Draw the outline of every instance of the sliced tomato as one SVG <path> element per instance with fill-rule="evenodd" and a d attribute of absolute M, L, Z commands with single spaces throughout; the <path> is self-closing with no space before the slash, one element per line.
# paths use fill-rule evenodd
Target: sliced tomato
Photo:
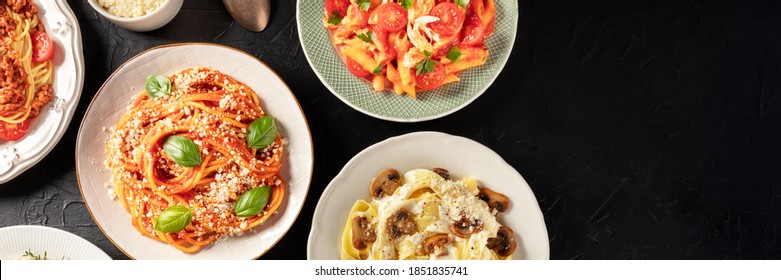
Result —
<path fill-rule="evenodd" d="M 52 58 L 54 54 L 55 48 L 53 42 L 45 32 L 39 31 L 32 35 L 33 52 L 32 57 L 32 61 L 40 63 L 48 60 Z"/>
<path fill-rule="evenodd" d="M 370 74 L 370 72 L 364 69 L 359 63 L 352 59 L 348 57 L 346 57 L 346 61 L 345 62 L 348 67 L 349 71 L 356 76 L 360 77 L 364 77 Z"/>
<path fill-rule="evenodd" d="M 418 87 L 423 90 L 431 90 L 436 88 L 442 85 L 444 81 L 446 74 L 444 66 L 438 63 L 432 72 L 427 73 L 416 76 L 416 82 Z"/>
<path fill-rule="evenodd" d="M 437 4 L 431 11 L 429 14 L 440 19 L 438 21 L 430 23 L 428 26 L 440 35 L 448 36 L 457 32 L 463 24 L 465 19 L 465 11 L 456 5 L 457 4 L 446 2 Z"/>
<path fill-rule="evenodd" d="M 326 10 L 329 16 L 331 15 L 333 11 L 337 12 L 343 17 L 346 15 L 348 7 L 350 6 L 350 1 L 348 0 L 326 0 Z"/>
<path fill-rule="evenodd" d="M 462 34 L 462 43 L 469 46 L 477 45 L 483 42 L 485 35 L 486 28 L 482 23 L 479 17 L 475 14 L 471 13 L 465 24 Z"/>
<path fill-rule="evenodd" d="M 27 119 L 20 123 L 8 123 L 0 120 L 0 139 L 8 141 L 16 141 L 20 139 L 26 135 L 28 131 L 29 125 L 29 121 Z"/>
<path fill-rule="evenodd" d="M 400 30 L 406 26 L 408 22 L 407 16 L 407 11 L 402 8 L 398 3 L 394 2 L 389 2 L 378 7 L 376 12 L 378 19 L 377 25 L 381 28 L 388 32 L 395 32 Z"/>

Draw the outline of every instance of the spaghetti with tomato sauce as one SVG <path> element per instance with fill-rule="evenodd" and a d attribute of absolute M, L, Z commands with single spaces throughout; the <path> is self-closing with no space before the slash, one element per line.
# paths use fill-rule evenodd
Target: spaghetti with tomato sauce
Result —
<path fill-rule="evenodd" d="M 26 135 L 30 119 L 39 115 L 41 108 L 52 99 L 53 64 L 51 60 L 54 54 L 54 44 L 46 33 L 37 16 L 38 8 L 31 0 L 0 0 L 0 57 L 0 139 L 8 141 L 17 141 Z"/>
<path fill-rule="evenodd" d="M 249 87 L 218 71 L 206 68 L 184 69 L 169 76 L 171 93 L 157 97 L 143 90 L 112 130 L 107 142 L 107 165 L 112 173 L 112 182 L 114 193 L 130 216 L 132 225 L 143 235 L 170 244 L 184 252 L 193 253 L 221 238 L 242 234 L 260 225 L 276 212 L 285 195 L 285 182 L 280 173 L 283 161 L 284 139 L 274 130 L 267 148 L 253 148 L 247 143 L 254 121 L 266 115 L 255 92 Z M 199 161 L 192 167 L 182 166 L 175 155 L 167 149 L 168 139 L 175 136 L 188 138 L 196 147 L 194 151 Z M 258 213 L 239 216 L 235 207 L 242 196 L 263 186 L 271 190 L 266 205 L 258 205 Z M 164 212 L 175 207 L 191 214 L 191 220 L 175 229 L 161 225 L 161 216 L 171 216 Z"/>
<path fill-rule="evenodd" d="M 378 91 L 391 90 L 398 95 L 406 94 L 416 99 L 418 92 L 436 89 L 445 84 L 461 81 L 457 76 L 465 70 L 485 64 L 489 52 L 483 41 L 493 32 L 496 12 L 494 0 L 325 0 L 325 15 L 322 23 L 328 28 L 330 37 L 340 57 L 352 74 L 370 82 L 373 90 Z"/>

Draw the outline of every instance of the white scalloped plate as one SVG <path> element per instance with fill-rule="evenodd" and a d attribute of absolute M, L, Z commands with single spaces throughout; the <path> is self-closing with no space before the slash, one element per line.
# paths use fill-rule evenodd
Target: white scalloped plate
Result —
<path fill-rule="evenodd" d="M 40 161 L 51 151 L 64 134 L 76 109 L 81 94 L 84 78 L 84 64 L 80 29 L 77 20 L 65 0 L 37 0 L 33 2 L 39 7 L 39 18 L 56 47 L 56 51 L 53 59 L 55 71 L 53 82 L 53 99 L 41 109 L 41 115 L 31 120 L 29 134 L 19 141 L 13 142 L 0 141 L 0 184 L 8 182 Z"/>
<path fill-rule="evenodd" d="M 289 88 L 273 70 L 252 55 L 226 46 L 202 43 L 188 43 L 160 46 L 147 50 L 128 60 L 111 75 L 96 94 L 81 123 L 76 144 L 76 160 L 77 178 L 87 208 L 99 227 L 113 243 L 129 257 L 139 259 L 250 259 L 259 257 L 276 244 L 290 228 L 303 207 L 311 179 L 313 164 L 313 146 L 308 126 L 303 111 Z M 280 131 L 288 141 L 281 172 L 287 183 L 286 196 L 276 213 L 262 225 L 238 237 L 232 237 L 207 246 L 195 254 L 185 254 L 172 246 L 141 235 L 131 224 L 131 219 L 118 200 L 112 200 L 108 193 L 111 173 L 103 164 L 106 158 L 105 144 L 109 131 L 126 111 L 133 97 L 144 88 L 145 79 L 151 73 L 172 73 L 179 70 L 199 66 L 218 70 L 249 86 L 260 98 L 264 111 L 277 119 Z"/>
<path fill-rule="evenodd" d="M 416 132 L 388 139 L 366 148 L 351 159 L 328 185 L 319 200 L 313 218 L 307 249 L 307 256 L 309 260 L 340 259 L 340 241 L 348 213 L 357 199 L 370 199 L 368 187 L 374 176 L 382 169 L 393 167 L 403 173 L 412 169 L 441 167 L 447 169 L 454 178 L 474 177 L 483 185 L 510 197 L 511 205 L 507 212 L 498 214 L 499 221 L 513 229 L 518 243 L 513 259 L 549 259 L 548 235 L 543 216 L 532 190 L 520 174 L 492 150 L 477 142 L 466 138 L 437 132 Z"/>
<path fill-rule="evenodd" d="M 62 230 L 43 226 L 23 225 L 0 228 L 0 259 L 5 260 L 11 260 L 19 258 L 28 250 L 37 255 L 44 256 L 44 252 L 49 259 L 58 260 L 62 259 L 69 260 L 112 260 L 109 256 L 98 247 L 86 240 L 72 233 Z"/>

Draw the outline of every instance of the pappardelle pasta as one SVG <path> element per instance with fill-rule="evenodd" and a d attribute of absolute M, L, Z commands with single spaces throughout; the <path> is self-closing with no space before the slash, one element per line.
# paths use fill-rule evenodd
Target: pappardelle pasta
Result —
<path fill-rule="evenodd" d="M 416 99 L 418 92 L 436 89 L 442 85 L 460 81 L 458 75 L 466 69 L 485 64 L 489 52 L 483 41 L 493 32 L 496 12 L 494 0 L 326 0 L 324 24 L 329 30 L 332 42 L 340 56 L 352 74 L 368 80 L 375 91 L 391 90 L 398 95 L 406 94 Z"/>
<path fill-rule="evenodd" d="M 349 260 L 384 259 L 416 260 L 437 259 L 465 259 L 504 260 L 511 259 L 517 245 L 512 229 L 499 223 L 495 214 L 508 210 L 510 200 L 504 195 L 486 188 L 479 187 L 475 179 L 452 180 L 447 170 L 440 168 L 411 170 L 402 175 L 395 169 L 389 168 L 380 172 L 372 181 L 370 187 L 371 201 L 358 200 L 352 208 L 348 216 L 341 240 L 341 258 Z"/>

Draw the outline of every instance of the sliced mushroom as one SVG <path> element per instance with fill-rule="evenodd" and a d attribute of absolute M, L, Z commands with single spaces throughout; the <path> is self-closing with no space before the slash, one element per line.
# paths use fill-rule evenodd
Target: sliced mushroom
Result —
<path fill-rule="evenodd" d="M 355 248 L 359 250 L 363 250 L 367 248 L 368 243 L 376 241 L 376 235 L 374 231 L 370 226 L 370 224 L 366 217 L 357 216 L 353 219 L 352 226 L 352 244 Z"/>
<path fill-rule="evenodd" d="M 502 226 L 498 231 L 496 237 L 488 239 L 486 246 L 490 249 L 494 250 L 498 255 L 505 257 L 512 255 L 515 250 L 517 245 L 514 236 L 514 232 L 510 228 L 506 226 Z"/>
<path fill-rule="evenodd" d="M 414 219 L 412 215 L 406 208 L 401 208 L 395 212 L 393 216 L 387 218 L 386 223 L 386 229 L 388 233 L 392 239 L 396 239 L 404 235 L 410 235 L 417 231 L 417 227 L 415 223 Z"/>
<path fill-rule="evenodd" d="M 424 246 L 423 247 L 426 254 L 434 254 L 437 256 L 444 256 L 448 254 L 446 249 L 446 245 L 450 242 L 449 238 L 447 234 L 439 234 L 428 237 L 424 242 Z"/>
<path fill-rule="evenodd" d="M 383 170 L 372 180 L 370 188 L 370 193 L 373 198 L 379 198 L 383 195 L 391 195 L 394 193 L 395 189 L 399 187 L 400 179 L 400 175 L 398 171 L 392 168 L 387 169 Z"/>
<path fill-rule="evenodd" d="M 451 225 L 450 229 L 453 234 L 460 237 L 465 238 L 469 237 L 470 235 L 481 231 L 483 227 L 482 222 L 476 219 L 471 219 L 463 215 L 460 220 Z"/>
<path fill-rule="evenodd" d="M 437 174 L 446 180 L 450 180 L 450 177 L 449 172 L 447 169 L 436 167 L 438 168 L 432 168 L 431 171 Z"/>
<path fill-rule="evenodd" d="M 509 198 L 503 194 L 493 191 L 488 188 L 480 188 L 479 192 L 477 196 L 482 200 L 486 202 L 491 210 L 495 210 L 499 212 L 505 212 L 509 208 L 510 204 Z"/>

